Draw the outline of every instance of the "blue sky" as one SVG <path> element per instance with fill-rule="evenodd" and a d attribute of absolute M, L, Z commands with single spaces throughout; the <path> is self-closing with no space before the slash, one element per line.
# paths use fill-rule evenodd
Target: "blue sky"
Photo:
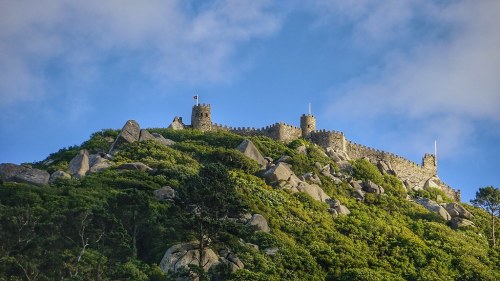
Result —
<path fill-rule="evenodd" d="M 189 120 L 194 95 L 198 93 L 201 102 L 212 103 L 213 121 L 234 126 L 263 126 L 280 121 L 298 125 L 300 116 L 311 101 L 318 128 L 343 131 L 352 141 L 399 154 L 418 163 L 424 153 L 433 152 L 434 139 L 438 141 L 439 177 L 451 186 L 461 189 L 464 201 L 471 199 L 479 187 L 489 185 L 500 186 L 500 10 L 500 0 L 466 1 L 378 0 L 338 1 L 315 0 L 307 1 L 102 1 L 83 1 L 0 1 L 0 162 L 20 163 L 41 160 L 58 149 L 83 142 L 91 133 L 104 128 L 121 128 L 127 119 L 135 119 L 144 127 L 166 127 L 177 114 Z"/>

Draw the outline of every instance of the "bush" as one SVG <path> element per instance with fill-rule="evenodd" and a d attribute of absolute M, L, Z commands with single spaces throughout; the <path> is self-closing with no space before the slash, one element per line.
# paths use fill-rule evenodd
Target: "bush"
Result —
<path fill-rule="evenodd" d="M 369 180 L 373 182 L 378 185 L 382 185 L 384 181 L 383 177 L 378 168 L 368 161 L 369 160 L 363 159 L 357 159 L 352 161 L 353 172 L 353 176 L 357 179 L 365 181 Z"/>

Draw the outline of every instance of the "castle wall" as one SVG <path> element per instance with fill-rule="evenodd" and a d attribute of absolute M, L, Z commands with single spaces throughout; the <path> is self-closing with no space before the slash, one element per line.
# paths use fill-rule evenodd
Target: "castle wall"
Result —
<path fill-rule="evenodd" d="M 292 126 L 281 122 L 261 128 L 245 127 L 231 127 L 214 123 L 211 124 L 210 105 L 193 106 L 192 121 L 193 128 L 205 131 L 228 131 L 243 136 L 265 136 L 275 140 L 287 142 L 303 137 L 320 146 L 325 148 L 330 147 L 337 151 L 341 151 L 346 152 L 350 159 L 367 158 L 375 165 L 380 161 L 384 161 L 388 163 L 396 174 L 405 184 L 414 189 L 419 189 L 423 188 L 427 180 L 437 175 L 437 160 L 433 154 L 425 154 L 421 165 L 394 154 L 357 144 L 347 140 L 342 132 L 322 130 L 315 130 L 316 125 L 316 121 L 313 115 L 302 115 L 300 121 L 301 127 Z M 456 191 L 440 181 L 439 185 L 446 195 L 459 201 L 460 199 L 460 191 Z"/>
<path fill-rule="evenodd" d="M 378 161 L 384 161 L 390 164 L 390 165 L 398 177 L 404 182 L 406 181 L 412 189 L 422 189 L 428 179 L 437 175 L 437 163 L 434 155 L 430 154 L 424 155 L 421 165 L 394 154 L 387 152 L 375 149 L 348 141 L 346 148 L 346 153 L 353 159 L 367 157 L 373 164 L 377 164 Z M 447 196 L 460 202 L 460 191 L 452 190 L 454 189 L 441 182 L 439 184 L 442 190 Z"/>
<path fill-rule="evenodd" d="M 342 132 L 322 130 L 317 130 L 309 134 L 309 139 L 314 143 L 325 148 L 330 147 L 338 151 L 346 151 L 346 140 Z"/>
<path fill-rule="evenodd" d="M 261 128 L 245 127 L 231 127 L 213 123 L 212 126 L 212 130 L 219 131 L 229 131 L 236 134 L 244 136 L 265 136 L 277 140 L 281 141 L 288 142 L 292 141 L 301 137 L 302 132 L 300 128 L 282 123 L 276 123 L 272 125 Z"/>

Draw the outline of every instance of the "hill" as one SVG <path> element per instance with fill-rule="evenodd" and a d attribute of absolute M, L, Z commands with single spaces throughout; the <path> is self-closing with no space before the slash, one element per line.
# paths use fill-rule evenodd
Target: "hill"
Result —
<path fill-rule="evenodd" d="M 339 159 L 342 155 L 328 155 L 318 146 L 304 139 L 298 139 L 286 144 L 263 136 L 243 136 L 225 131 L 204 132 L 189 129 L 179 130 L 151 128 L 146 131 L 140 141 L 130 140 L 117 130 L 105 130 L 95 133 L 81 145 L 64 148 L 39 162 L 21 166 L 2 166 L 3 179 L 0 188 L 0 280 L 171 280 L 182 279 L 245 280 L 499 280 L 500 251 L 487 243 L 490 233 L 488 213 L 465 203 L 456 204 L 440 190 L 432 187 L 420 191 L 407 190 L 398 178 L 378 168 L 365 159 Z M 112 155 L 107 154 L 111 145 L 114 149 Z"/>

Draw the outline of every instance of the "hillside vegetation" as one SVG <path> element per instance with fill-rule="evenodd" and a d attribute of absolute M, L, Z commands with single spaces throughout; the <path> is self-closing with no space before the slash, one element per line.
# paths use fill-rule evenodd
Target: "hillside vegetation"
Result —
<path fill-rule="evenodd" d="M 331 181 L 320 173 L 317 163 L 339 169 L 321 149 L 304 140 L 285 144 L 263 137 L 250 138 L 263 155 L 276 159 L 288 154 L 292 171 L 298 175 L 311 171 L 320 176 L 322 189 L 331 197 L 338 200 L 350 210 L 350 215 L 332 215 L 326 203 L 315 200 L 305 193 L 296 193 L 265 183 L 258 164 L 235 149 L 245 138 L 229 133 L 204 133 L 192 130 L 149 129 L 177 143 L 169 147 L 153 141 L 136 142 L 124 145 L 114 158 L 115 166 L 79 179 L 60 179 L 49 186 L 41 187 L 9 182 L 0 182 L 0 280 L 174 280 L 179 276 L 194 276 L 226 280 L 500 280 L 500 250 L 489 246 L 489 215 L 481 209 L 462 204 L 473 216 L 474 227 L 453 230 L 445 220 L 407 198 L 407 191 L 394 176 L 383 175 L 368 161 L 354 160 L 351 176 L 356 179 L 369 180 L 385 188 L 385 194 L 367 194 L 363 202 L 356 200 L 348 183 Z M 175 244 L 201 240 L 217 253 L 225 250 L 234 253 L 245 267 L 233 272 L 222 264 L 205 272 L 194 265 L 188 270 L 168 274 L 160 270 L 159 264 L 166 250 Z M 108 151 L 110 139 L 114 139 L 119 131 L 105 130 L 97 133 L 81 145 L 62 149 L 32 166 L 51 172 L 68 169 L 68 163 L 82 148 L 91 151 Z M 258 231 L 241 219 L 249 214 L 260 214 L 267 220 L 271 232 Z M 119 171 L 114 167 L 129 162 L 141 162 L 151 167 L 152 171 Z M 178 196 L 172 200 L 158 200 L 152 192 L 164 186 L 171 186 Z M 445 196 L 435 189 L 408 194 L 434 199 Z M 307 147 L 305 154 L 296 149 L 303 144 Z M 189 209 L 194 204 L 201 207 L 196 213 Z"/>

